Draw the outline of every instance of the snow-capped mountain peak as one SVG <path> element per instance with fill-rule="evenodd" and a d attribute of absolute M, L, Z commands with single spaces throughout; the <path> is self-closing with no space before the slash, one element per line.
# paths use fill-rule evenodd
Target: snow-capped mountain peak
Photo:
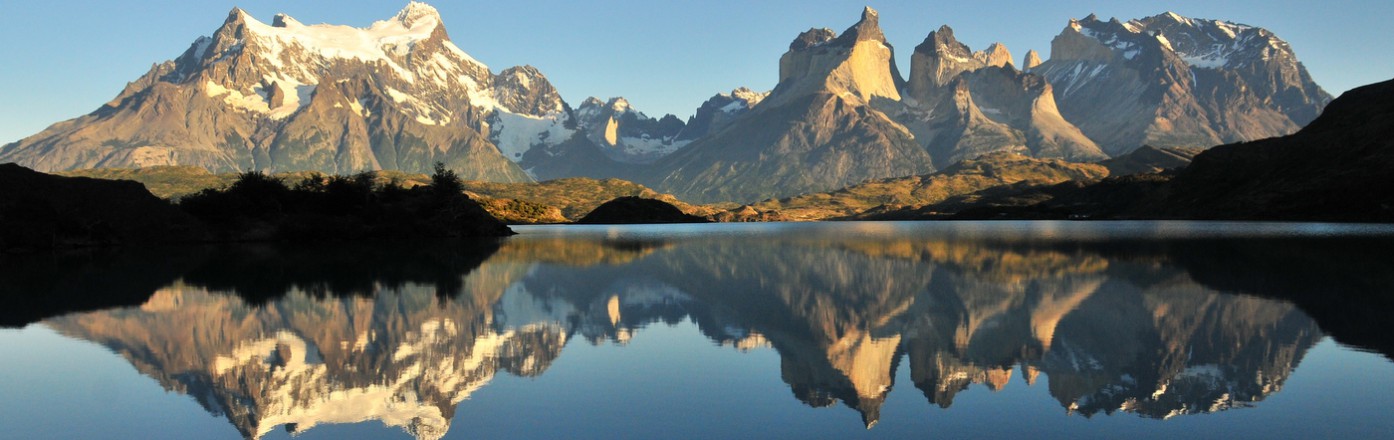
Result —
<path fill-rule="evenodd" d="M 1295 56 L 1286 42 L 1265 29 L 1221 20 L 1195 19 L 1169 12 L 1163 14 L 1129 22 L 1142 31 L 1155 35 L 1192 67 L 1214 69 L 1229 67 L 1239 67 L 1246 64 L 1278 58 L 1295 60 Z"/>
<path fill-rule="evenodd" d="M 631 109 L 630 103 L 624 97 L 614 97 L 607 103 L 612 112 L 619 114 L 628 113 Z"/>
<path fill-rule="evenodd" d="M 366 28 L 327 24 L 305 25 L 286 14 L 278 14 L 270 26 L 238 9 L 233 10 L 236 22 L 228 24 L 242 24 L 242 38 L 258 40 L 268 52 L 274 62 L 279 60 L 277 56 L 289 46 L 295 46 L 326 59 L 355 59 L 367 62 L 385 61 L 391 64 L 414 49 L 420 42 L 436 37 L 443 40 L 447 49 L 465 62 L 483 69 L 488 68 L 447 41 L 439 16 L 435 9 L 422 3 L 413 2 L 391 19 L 378 21 Z M 406 70 L 399 66 L 393 66 L 399 70 Z"/>
<path fill-rule="evenodd" d="M 408 29 L 421 27 L 422 28 L 433 28 L 437 26 L 441 23 L 441 18 L 436 8 L 425 3 L 416 1 L 411 1 L 395 17 L 396 21 Z"/>

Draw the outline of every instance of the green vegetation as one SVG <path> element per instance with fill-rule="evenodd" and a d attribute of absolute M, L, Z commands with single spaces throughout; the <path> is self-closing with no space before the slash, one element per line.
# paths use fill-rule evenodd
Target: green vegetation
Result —
<path fill-rule="evenodd" d="M 509 199 L 493 199 L 480 197 L 476 198 L 484 208 L 501 221 L 510 224 L 546 224 L 567 223 L 571 221 L 562 215 L 561 210 L 555 207 L 521 200 Z"/>

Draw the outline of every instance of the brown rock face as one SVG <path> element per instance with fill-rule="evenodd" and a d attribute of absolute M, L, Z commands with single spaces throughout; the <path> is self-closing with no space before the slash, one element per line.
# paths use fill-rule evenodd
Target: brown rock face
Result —
<path fill-rule="evenodd" d="M 1034 50 L 1030 50 L 1025 54 L 1021 67 L 1023 71 L 1030 71 L 1043 63 L 1038 52 Z"/>
<path fill-rule="evenodd" d="M 901 80 L 893 62 L 893 52 L 879 28 L 877 14 L 868 7 L 860 21 L 838 37 L 825 30 L 811 30 L 800 35 L 780 59 L 780 83 L 767 98 L 715 134 L 705 137 L 658 161 L 648 180 L 655 188 L 692 201 L 751 201 L 808 192 L 831 190 L 868 179 L 920 174 L 933 170 L 929 157 L 905 129 L 877 108 L 900 100 Z"/>
<path fill-rule="evenodd" d="M 1012 56 L 1006 46 L 1000 43 L 994 43 L 985 50 L 974 54 L 975 58 L 982 62 L 984 65 L 992 67 L 1003 67 L 1013 65 Z"/>
<path fill-rule="evenodd" d="M 1039 76 L 1019 72 L 1011 66 L 1009 53 L 1003 45 L 996 44 L 988 50 L 974 54 L 968 47 L 955 39 L 951 28 L 944 26 L 930 34 L 916 49 L 907 88 L 906 110 L 896 118 L 914 133 L 918 142 L 929 152 L 937 168 L 988 153 L 1002 151 L 1020 152 L 1038 157 L 1061 158 L 1080 161 L 1098 160 L 1106 157 L 1092 141 L 1060 115 L 1052 95 L 1052 86 Z"/>

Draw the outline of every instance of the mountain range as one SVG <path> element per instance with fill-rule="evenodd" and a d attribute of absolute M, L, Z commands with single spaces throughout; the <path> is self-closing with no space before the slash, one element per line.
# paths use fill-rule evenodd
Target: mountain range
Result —
<path fill-rule="evenodd" d="M 452 42 L 435 8 L 413 1 L 393 17 L 362 28 L 324 24 L 306 25 L 282 14 L 265 23 L 236 8 L 210 37 L 199 37 L 178 58 L 155 65 L 101 108 L 0 148 L 0 159 L 42 171 L 191 164 L 215 172 L 252 170 L 347 172 L 386 169 L 423 173 L 440 161 L 468 180 L 519 182 L 566 177 L 625 178 L 694 202 L 751 201 L 833 190 L 869 180 L 926 174 L 987 153 L 1009 151 L 1035 157 L 1090 162 L 1124 154 L 1142 146 L 1199 148 L 1290 134 L 1317 117 L 1332 97 L 1315 84 L 1288 44 L 1264 28 L 1164 14 L 1132 21 L 1071 20 L 1052 42 L 1049 60 L 1032 50 L 1018 64 L 1001 43 L 977 52 L 957 40 L 947 25 L 933 31 L 914 49 L 907 76 L 902 76 L 875 10 L 866 7 L 858 21 L 841 33 L 822 27 L 798 34 L 778 63 L 779 84 L 768 93 L 741 88 L 709 98 L 685 121 L 673 115 L 649 117 L 621 97 L 588 98 L 573 107 L 536 67 L 514 66 L 495 72 Z"/>

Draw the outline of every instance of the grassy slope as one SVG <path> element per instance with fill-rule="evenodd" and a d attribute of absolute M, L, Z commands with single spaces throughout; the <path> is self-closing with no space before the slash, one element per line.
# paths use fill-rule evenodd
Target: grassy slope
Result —
<path fill-rule="evenodd" d="M 465 182 L 466 192 L 486 198 L 517 200 L 559 208 L 563 217 L 569 221 L 578 219 L 605 202 L 624 196 L 634 196 L 659 200 L 675 205 L 685 213 L 702 216 L 716 212 L 716 208 L 687 204 L 668 194 L 663 194 L 639 184 L 619 179 L 565 178 L 533 183 Z"/>
<path fill-rule="evenodd" d="M 990 188 L 1016 184 L 1047 185 L 1073 180 L 1094 181 L 1109 175 L 1104 167 L 1092 164 L 1073 163 L 1051 159 L 1035 159 L 1015 154 L 1000 153 L 965 161 L 933 174 L 870 181 L 839 190 L 765 201 L 752 205 L 755 210 L 777 213 L 776 219 L 804 221 L 851 217 L 869 212 L 919 207 L 938 203 L 953 197 L 969 195 Z M 464 182 L 465 190 L 495 216 L 510 224 L 573 222 L 605 202 L 625 195 L 657 199 L 675 205 L 685 213 L 701 216 L 710 216 L 735 206 L 692 205 L 639 184 L 619 179 L 565 178 L 535 183 Z M 141 169 L 94 169 L 69 172 L 64 175 L 138 181 L 161 198 L 177 198 L 209 188 L 223 188 L 236 179 L 235 173 L 213 174 L 196 167 L 152 167 Z M 381 182 L 395 182 L 409 188 L 429 183 L 427 175 L 381 170 L 376 177 Z M 316 174 L 312 172 L 290 172 L 273 175 L 291 184 Z"/>
<path fill-rule="evenodd" d="M 1035 185 L 1055 184 L 1071 180 L 1094 181 L 1109 175 L 1107 169 L 1097 164 L 1074 163 L 1053 159 L 1036 159 L 1012 153 L 998 153 L 964 161 L 932 174 L 870 181 L 831 192 L 808 194 L 777 200 L 769 200 L 755 204 L 754 208 L 762 211 L 777 210 L 791 220 L 818 220 L 848 217 L 875 209 L 894 209 L 929 205 L 943 201 L 951 197 L 970 194 L 994 187 L 1023 183 Z"/>

